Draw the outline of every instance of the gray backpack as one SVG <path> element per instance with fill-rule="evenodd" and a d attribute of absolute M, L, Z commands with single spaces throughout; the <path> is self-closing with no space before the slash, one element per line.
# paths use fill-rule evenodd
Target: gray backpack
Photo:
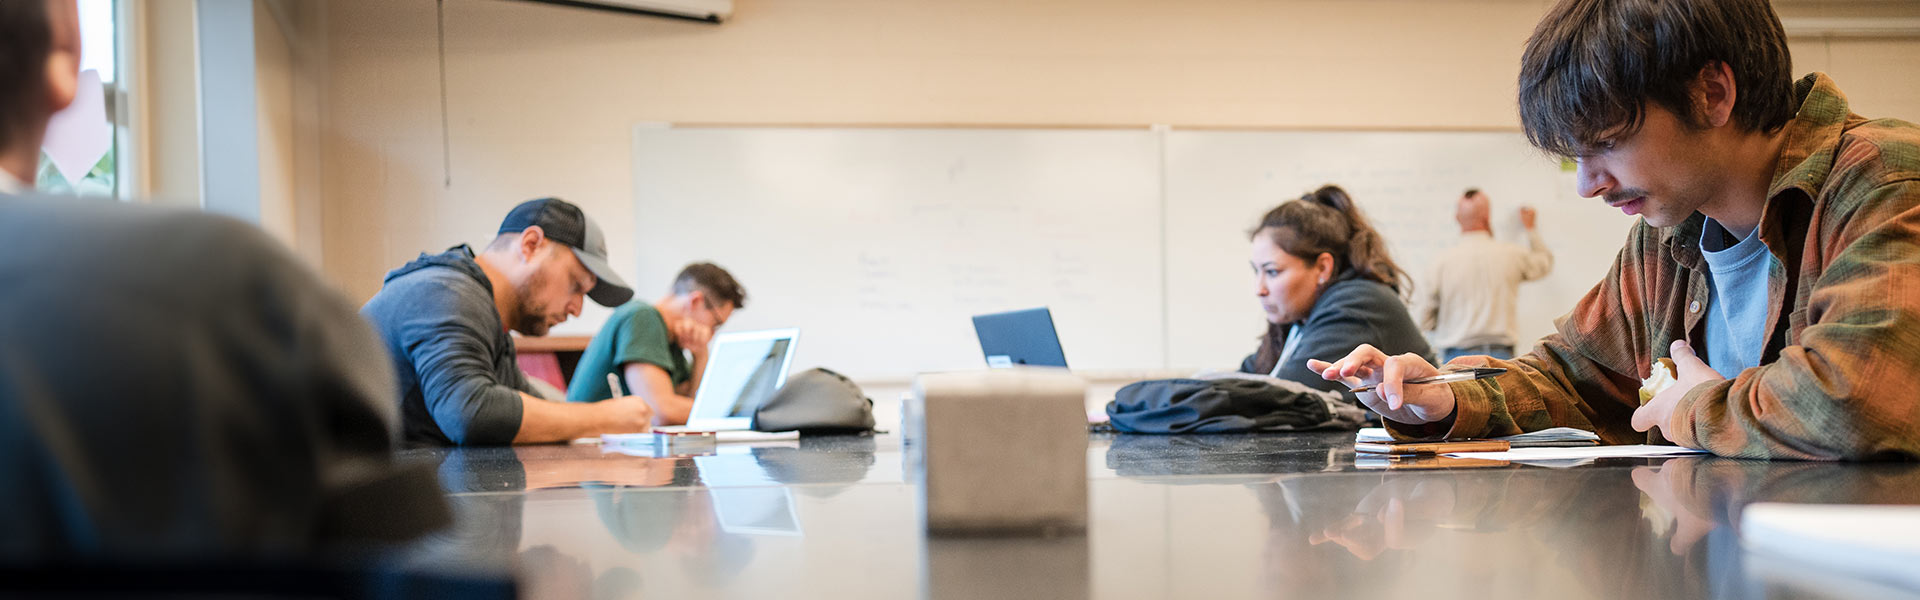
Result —
<path fill-rule="evenodd" d="M 753 428 L 759 431 L 860 432 L 871 431 L 875 424 L 871 402 L 856 384 L 841 374 L 822 368 L 816 368 L 792 375 L 780 389 L 757 408 L 754 415 Z"/>

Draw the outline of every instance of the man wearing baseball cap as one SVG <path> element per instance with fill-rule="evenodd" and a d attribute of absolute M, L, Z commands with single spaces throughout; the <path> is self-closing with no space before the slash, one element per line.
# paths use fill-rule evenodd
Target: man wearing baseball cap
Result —
<path fill-rule="evenodd" d="M 510 330 L 531 336 L 544 336 L 550 327 L 580 313 L 584 296 L 606 306 L 619 306 L 634 293 L 608 266 L 602 230 L 575 205 L 555 197 L 522 202 L 506 216 L 495 239 L 477 255 L 465 244 L 439 254 L 425 254 L 388 274 L 383 288 L 360 311 L 379 331 L 391 354 L 398 376 L 404 437 L 414 445 L 472 445 L 551 442 L 601 434 L 647 431 L 652 418 L 652 409 L 639 397 L 624 397 L 593 404 L 570 404 L 546 401 L 536 395 L 519 368 Z"/>

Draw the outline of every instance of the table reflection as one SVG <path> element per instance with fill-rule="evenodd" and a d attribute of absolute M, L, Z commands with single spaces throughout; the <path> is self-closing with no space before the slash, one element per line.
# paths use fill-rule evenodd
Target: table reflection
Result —
<path fill-rule="evenodd" d="M 1801 597 L 1833 587 L 1785 577 L 1795 566 L 1772 564 L 1756 574 L 1739 548 L 1738 518 L 1745 505 L 1758 501 L 1920 504 L 1920 465 L 1787 463 L 1703 457 L 1611 460 L 1564 470 L 1523 465 L 1465 469 L 1455 462 L 1356 465 L 1350 433 L 1288 436 L 1113 436 L 1092 443 L 1091 527 L 1085 538 L 932 540 L 919 535 L 912 488 L 880 454 L 899 451 L 890 439 L 831 439 L 762 446 L 726 446 L 704 456 L 656 458 L 605 453 L 601 448 L 564 446 L 446 451 L 409 456 L 437 462 L 456 511 L 456 528 L 440 534 L 419 561 L 518 572 L 529 597 L 766 596 L 907 597 L 1040 590 L 1057 597 L 1150 596 L 1421 597 L 1700 598 Z"/>
<path fill-rule="evenodd" d="M 1248 480 L 1265 481 L 1277 474 L 1328 471 L 1352 462 L 1351 445 L 1298 444 L 1301 439 L 1325 440 L 1325 434 L 1309 438 L 1256 434 L 1164 435 L 1120 434 L 1110 436 L 1110 444 L 1105 454 L 1105 466 L 1121 477 L 1146 479 L 1200 475 L 1246 475 Z M 1339 440 L 1351 433 L 1336 433 L 1334 440 Z"/>
<path fill-rule="evenodd" d="M 1265 547 L 1271 588 L 1323 589 L 1333 594 L 1370 581 L 1390 581 L 1403 572 L 1443 571 L 1462 578 L 1468 570 L 1480 570 L 1493 590 L 1509 585 L 1516 594 L 1551 586 L 1564 589 L 1568 597 L 1616 598 L 1649 593 L 1701 596 L 1702 561 L 1632 561 L 1657 544 L 1664 552 L 1666 531 L 1650 526 L 1642 511 L 1643 497 L 1627 469 L 1552 470 L 1531 468 L 1342 474 L 1338 476 L 1293 476 L 1253 489 L 1267 513 L 1270 532 Z"/>
<path fill-rule="evenodd" d="M 755 551 L 753 538 L 727 530 L 720 521 L 713 490 L 701 488 L 642 489 L 594 486 L 589 488 L 595 510 L 603 525 L 623 549 L 635 557 L 648 556 L 670 560 L 699 584 L 719 587 L 737 577 L 752 561 Z"/>
<path fill-rule="evenodd" d="M 405 559 L 412 563 L 519 575 L 524 598 L 634 598 L 648 586 L 644 572 L 672 572 L 675 583 L 716 590 L 735 582 L 756 560 L 758 540 L 768 536 L 799 537 L 806 531 L 794 495 L 828 499 L 867 477 L 876 457 L 871 436 L 839 436 L 766 444 L 718 446 L 713 453 L 699 456 L 636 456 L 590 444 L 428 450 L 407 454 L 407 460 L 434 461 L 455 512 L 455 526 L 420 541 Z M 576 522 L 583 511 L 597 521 L 611 547 L 551 535 L 554 524 Z M 525 535 L 529 519 L 543 523 L 540 537 Z"/>

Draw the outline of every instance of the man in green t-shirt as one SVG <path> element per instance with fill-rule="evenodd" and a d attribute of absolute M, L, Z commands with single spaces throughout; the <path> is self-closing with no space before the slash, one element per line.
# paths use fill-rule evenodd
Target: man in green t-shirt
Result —
<path fill-rule="evenodd" d="M 623 305 L 612 314 L 584 352 L 569 383 L 568 400 L 572 402 L 595 402 L 618 395 L 608 385 L 608 374 L 618 375 L 627 392 L 642 398 L 653 407 L 655 425 L 681 425 L 686 423 L 708 356 L 708 344 L 713 335 L 746 300 L 745 290 L 724 268 L 705 262 L 687 265 L 674 280 L 670 294 L 651 305 L 636 300 Z"/>

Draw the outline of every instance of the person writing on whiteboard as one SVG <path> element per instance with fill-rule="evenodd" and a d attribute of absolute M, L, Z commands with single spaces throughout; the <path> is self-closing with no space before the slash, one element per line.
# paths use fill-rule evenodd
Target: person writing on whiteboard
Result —
<path fill-rule="evenodd" d="M 656 425 L 684 425 L 688 419 L 695 392 L 705 371 L 709 343 L 715 331 L 746 303 L 746 292 L 727 270 L 711 263 L 688 264 L 675 278 L 669 295 L 650 305 L 637 301 L 621 306 L 610 317 L 582 355 L 570 381 L 567 398 L 571 402 L 596 402 L 620 393 L 610 388 L 609 375 L 614 376 L 625 388 L 651 404 Z"/>
<path fill-rule="evenodd" d="M 1551 272 L 1554 258 L 1535 228 L 1536 215 L 1532 208 L 1521 207 L 1519 215 L 1530 245 L 1525 248 L 1492 238 L 1489 197 L 1477 188 L 1469 188 L 1456 203 L 1456 219 L 1461 228 L 1462 240 L 1439 256 L 1433 269 L 1428 289 L 1421 294 L 1416 313 L 1434 345 L 1441 349 L 1442 362 L 1464 355 L 1485 355 L 1497 358 L 1511 358 L 1514 352 L 1516 299 L 1520 282 L 1538 280 Z"/>
<path fill-rule="evenodd" d="M 1527 355 L 1511 361 L 1469 357 L 1454 362 L 1509 368 L 1497 379 L 1436 385 L 1405 385 L 1404 380 L 1437 372 L 1426 360 L 1365 345 L 1317 369 L 1325 378 L 1381 385 L 1362 397 L 1399 435 L 1496 436 L 1562 425 L 1590 429 L 1613 444 L 1665 441 L 1737 457 L 1838 460 L 1920 455 L 1920 412 L 1911 392 L 1920 384 L 1920 168 L 1920 128 L 1902 120 L 1871 120 L 1853 114 L 1834 80 L 1818 72 L 1794 81 L 1783 27 L 1766 0 L 1564 0 L 1548 11 L 1526 46 L 1521 65 L 1519 104 L 1528 138 L 1542 149 L 1577 159 L 1578 192 L 1640 217 L 1606 277 Z M 1672 378 L 1654 376 L 1656 358 L 1671 358 Z"/>
<path fill-rule="evenodd" d="M 1326 391 L 1345 391 L 1339 383 L 1325 380 L 1307 366 L 1308 359 L 1335 360 L 1360 343 L 1421 356 L 1431 353 L 1428 344 L 1410 316 L 1401 295 L 1408 285 L 1406 273 L 1389 257 L 1384 240 L 1341 187 L 1328 185 L 1268 211 L 1251 235 L 1251 264 L 1256 285 L 1255 292 L 1267 319 L 1267 330 L 1257 350 L 1243 361 L 1240 372 L 1270 375 Z"/>
<path fill-rule="evenodd" d="M 554 325 L 579 314 L 585 296 L 605 306 L 617 306 L 634 294 L 607 266 L 604 238 L 599 229 L 577 206 L 555 197 L 519 203 L 504 219 L 494 240 L 478 255 L 464 244 L 438 254 L 427 254 L 388 273 L 383 287 L 360 311 L 380 332 L 398 372 L 403 421 L 408 442 L 431 445 L 474 445 L 553 442 L 608 433 L 649 431 L 653 411 L 641 398 L 627 397 L 595 405 L 577 405 L 541 399 L 519 368 L 510 331 L 541 337 Z"/>

